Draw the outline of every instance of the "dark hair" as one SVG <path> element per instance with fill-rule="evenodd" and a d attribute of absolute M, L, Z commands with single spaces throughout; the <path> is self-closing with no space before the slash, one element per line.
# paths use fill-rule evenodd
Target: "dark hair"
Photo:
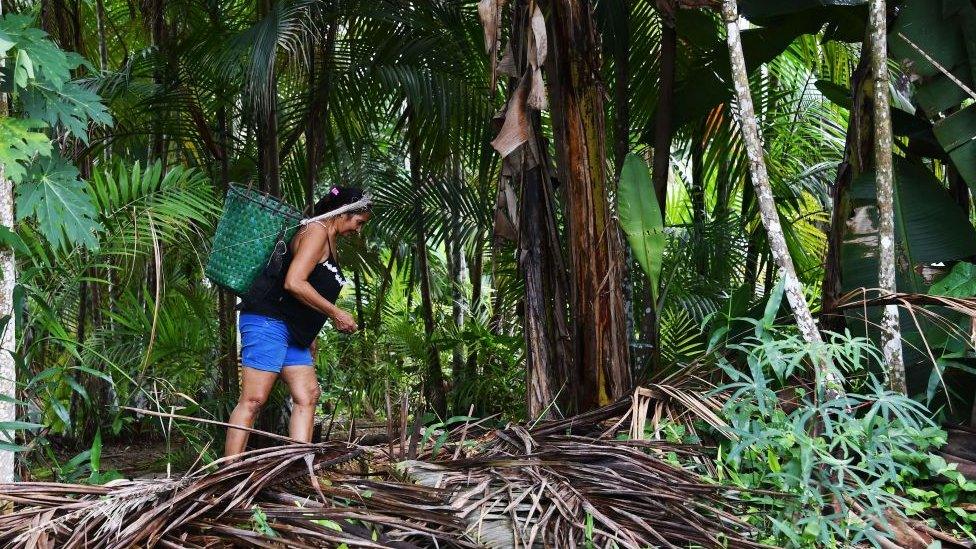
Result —
<path fill-rule="evenodd" d="M 363 198 L 364 194 L 363 189 L 354 187 L 343 187 L 333 186 L 319 200 L 314 206 L 313 215 L 318 216 L 356 202 Z M 347 212 L 348 213 L 358 213 L 362 211 L 369 211 L 368 206 L 360 210 Z"/>

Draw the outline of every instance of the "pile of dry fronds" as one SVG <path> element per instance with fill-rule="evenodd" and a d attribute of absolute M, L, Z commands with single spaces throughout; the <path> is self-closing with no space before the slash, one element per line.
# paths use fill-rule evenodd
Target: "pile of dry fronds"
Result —
<path fill-rule="evenodd" d="M 738 518 L 734 494 L 677 465 L 676 456 L 686 463 L 697 454 L 694 448 L 651 441 L 617 440 L 624 423 L 638 404 L 625 401 L 589 414 L 529 428 L 515 427 L 490 432 L 470 424 L 449 433 L 445 444 L 422 444 L 416 459 L 399 460 L 386 446 L 367 447 L 339 443 L 293 444 L 250 452 L 243 459 L 170 480 L 117 481 L 104 486 L 27 483 L 0 485 L 0 499 L 13 503 L 13 511 L 0 516 L 0 544 L 4 547 L 274 547 L 318 547 L 346 544 L 351 547 L 599 547 L 696 546 L 711 547 L 757 547 L 746 524 Z"/>

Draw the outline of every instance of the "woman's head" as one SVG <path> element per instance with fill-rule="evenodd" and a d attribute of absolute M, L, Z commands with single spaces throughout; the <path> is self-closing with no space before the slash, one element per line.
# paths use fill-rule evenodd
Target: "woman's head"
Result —
<path fill-rule="evenodd" d="M 361 188 L 333 186 L 314 206 L 313 216 L 319 216 L 363 201 L 364 193 Z M 337 233 L 341 235 L 359 231 L 371 216 L 370 206 L 368 200 L 362 205 L 331 218 L 336 228 Z"/>

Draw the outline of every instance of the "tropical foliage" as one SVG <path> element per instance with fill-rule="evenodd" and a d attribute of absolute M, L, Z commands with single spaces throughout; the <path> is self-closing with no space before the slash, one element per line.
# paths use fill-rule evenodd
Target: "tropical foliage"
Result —
<path fill-rule="evenodd" d="M 14 348 L 1 350 L 16 372 L 17 422 L 0 418 L 0 430 L 16 430 L 18 477 L 101 484 L 117 476 L 102 458 L 106 446 L 134 441 L 166 444 L 159 465 L 185 470 L 217 460 L 221 427 L 155 416 L 160 413 L 223 422 L 238 397 L 239 374 L 234 296 L 202 275 L 228 185 L 250 185 L 305 210 L 333 184 L 365 187 L 375 200 L 373 221 L 338 251 L 350 284 L 337 305 L 353 313 L 361 330 L 348 336 L 326 328 L 317 343 L 316 363 L 322 388 L 321 435 L 329 438 L 388 437 L 390 462 L 424 453 L 464 491 L 468 470 L 437 451 L 467 452 L 488 464 L 509 453 L 512 436 L 537 441 L 546 453 L 580 452 L 545 424 L 579 414 L 618 421 L 636 386 L 645 386 L 659 407 L 648 429 L 634 411 L 629 439 L 657 438 L 703 446 L 692 450 L 638 443 L 619 451 L 594 427 L 589 442 L 618 466 L 639 453 L 634 488 L 654 485 L 650 470 L 668 463 L 684 483 L 715 483 L 716 491 L 701 492 L 714 516 L 745 511 L 746 520 L 726 522 L 720 535 L 799 547 L 888 542 L 894 524 L 923 524 L 971 537 L 976 456 L 945 433 L 966 433 L 976 406 L 976 356 L 972 331 L 976 292 L 976 232 L 972 200 L 975 7 L 956 0 L 888 0 L 889 61 L 894 167 L 896 297 L 879 292 L 878 204 L 867 1 L 741 0 L 741 40 L 755 120 L 742 116 L 724 21 L 712 3 L 691 0 L 505 1 L 263 0 L 259 2 L 46 0 L 4 3 L 0 25 L 0 177 L 11 183 L 15 223 L 0 227 L 0 253 L 14 252 L 13 292 L 0 298 L 0 333 L 16 334 Z M 824 343 L 805 341 L 792 318 L 760 200 L 767 182 L 803 298 L 816 317 Z M 354 531 L 324 515 L 315 517 L 318 539 L 341 544 L 331 523 L 354 539 L 412 540 L 418 530 L 454 544 L 460 519 L 444 515 Z M 309 528 L 264 491 L 232 509 L 236 540 Z M 538 526 L 550 539 L 599 546 L 613 529 L 640 530 L 633 518 L 580 511 L 567 531 L 551 516 Z M 898 304 L 908 391 L 890 392 L 878 344 L 882 305 Z M 469 449 L 457 429 L 473 420 L 511 430 Z M 288 398 L 280 390 L 259 427 L 278 431 Z M 762 159 L 750 158 L 742 135 L 754 123 L 762 138 Z M 180 526 L 193 535 L 213 526 L 216 516 L 203 515 Z M 91 504 L 117 488 L 77 488 L 72 493 Z M 363 487 L 343 478 L 326 495 L 341 499 Z M 484 482 L 538 487 L 515 471 Z M 724 485 L 742 491 L 730 507 L 714 504 Z M 397 482 L 423 482 L 418 471 L 397 470 Z M 21 535 L 18 525 L 0 520 L 0 537 Z M 167 485 L 143 501 L 146 507 L 166 501 Z M 53 500 L 23 514 L 61 512 Z M 756 181 L 756 161 L 764 161 L 769 181 Z M 553 478 L 580 466 L 554 462 Z M 359 521 L 374 508 L 348 503 Z M 664 534 L 693 530 L 704 523 L 692 520 Z M 640 500 L 633 509 L 652 514 L 653 502 Z M 274 469 L 256 454 L 253 471 Z M 234 486 L 234 472 L 214 486 Z"/>

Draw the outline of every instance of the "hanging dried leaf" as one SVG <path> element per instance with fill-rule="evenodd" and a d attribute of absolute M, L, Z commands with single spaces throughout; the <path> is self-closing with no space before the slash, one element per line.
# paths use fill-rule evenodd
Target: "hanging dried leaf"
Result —
<path fill-rule="evenodd" d="M 492 147 L 504 158 L 529 139 L 532 133 L 527 111 L 527 100 L 531 85 L 531 76 L 527 74 L 522 77 L 518 87 L 508 103 L 504 124 L 500 132 L 491 143 Z"/>
<path fill-rule="evenodd" d="M 506 178 L 501 180 L 497 197 L 494 218 L 494 237 L 501 238 L 511 241 L 517 241 L 517 230 L 514 222 L 515 218 L 513 213 L 517 211 L 517 205 L 515 195 L 509 180 Z"/>
<path fill-rule="evenodd" d="M 511 43 L 508 43 L 505 48 L 502 58 L 497 67 L 498 74 L 502 74 L 513 77 L 518 77 L 517 67 L 515 61 L 514 54 L 511 47 Z"/>
<path fill-rule="evenodd" d="M 490 89 L 493 93 L 496 87 L 498 71 L 498 58 L 497 54 L 500 40 L 499 38 L 500 34 L 501 14 L 505 0 L 481 0 L 478 5 L 478 12 L 484 31 L 485 47 L 491 63 Z"/>
<path fill-rule="evenodd" d="M 481 0 L 478 4 L 478 11 L 480 20 L 483 27 L 486 53 L 490 54 L 493 59 L 497 49 L 499 34 L 501 14 L 501 9 L 504 4 L 504 0 Z"/>
<path fill-rule="evenodd" d="M 531 74 L 531 87 L 527 101 L 527 105 L 532 108 L 540 111 L 547 109 L 547 96 L 541 68 L 533 68 Z"/>
<path fill-rule="evenodd" d="M 547 54 L 547 37 L 544 17 L 538 5 L 535 5 L 531 21 L 531 34 L 529 42 L 530 46 L 530 54 L 529 61 L 535 68 L 540 68 L 544 65 Z"/>

